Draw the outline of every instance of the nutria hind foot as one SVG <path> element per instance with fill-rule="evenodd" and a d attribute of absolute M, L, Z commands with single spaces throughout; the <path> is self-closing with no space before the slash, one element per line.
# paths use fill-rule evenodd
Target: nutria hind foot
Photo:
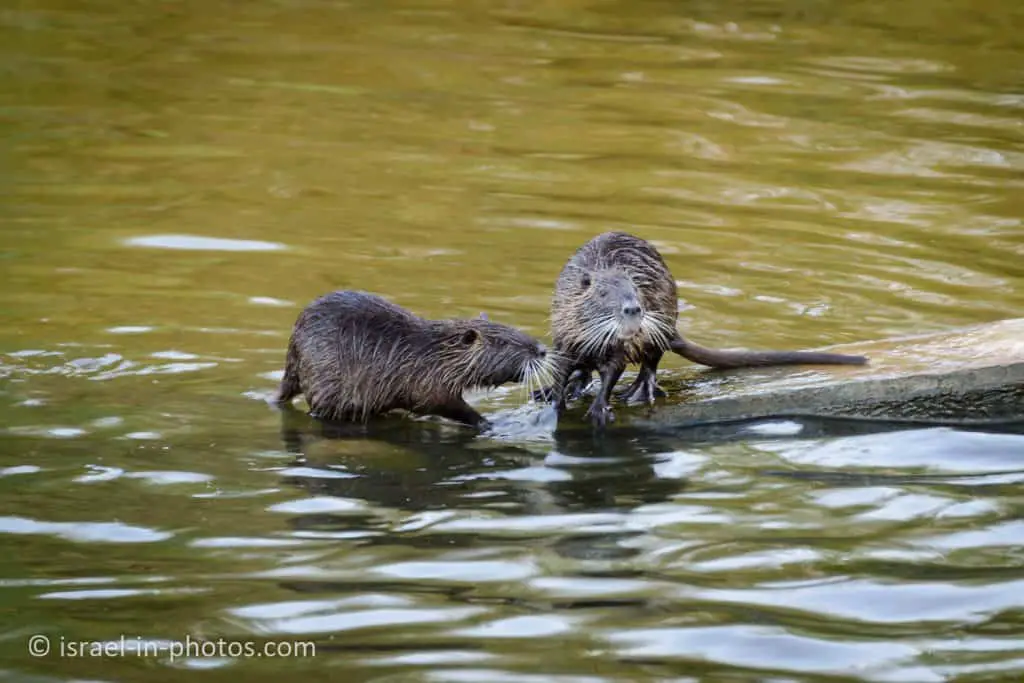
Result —
<path fill-rule="evenodd" d="M 629 405 L 644 404 L 653 405 L 657 398 L 666 397 L 666 393 L 657 383 L 656 374 L 642 369 L 640 373 L 628 388 L 617 393 L 615 398 Z"/>

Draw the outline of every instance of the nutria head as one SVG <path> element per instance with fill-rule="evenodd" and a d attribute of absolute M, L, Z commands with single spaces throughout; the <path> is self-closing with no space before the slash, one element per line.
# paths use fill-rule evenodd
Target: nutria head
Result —
<path fill-rule="evenodd" d="M 581 260 L 571 260 L 563 270 L 557 283 L 552 309 L 552 329 L 554 338 L 574 354 L 601 355 L 605 350 L 618 346 L 635 348 L 651 342 L 666 348 L 675 323 L 657 310 L 651 310 L 645 303 L 642 273 L 630 271 L 618 265 L 600 264 L 594 266 Z"/>
<path fill-rule="evenodd" d="M 490 321 L 482 313 L 480 318 L 472 319 L 433 321 L 434 331 L 440 338 L 440 343 L 435 345 L 428 361 L 428 373 L 436 372 L 441 383 L 458 393 L 465 389 L 476 388 L 493 388 L 509 382 L 524 382 L 528 385 L 551 381 L 554 358 L 548 349 L 537 340 L 513 327 Z"/>

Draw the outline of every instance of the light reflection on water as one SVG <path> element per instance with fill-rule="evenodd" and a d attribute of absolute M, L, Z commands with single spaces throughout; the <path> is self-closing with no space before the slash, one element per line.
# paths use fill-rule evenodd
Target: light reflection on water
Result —
<path fill-rule="evenodd" d="M 188 250 L 233 251 L 272 251 L 286 249 L 285 245 L 275 243 L 250 240 L 233 240 L 201 236 L 179 235 L 154 235 L 131 238 L 126 241 L 126 245 L 167 249 Z"/>

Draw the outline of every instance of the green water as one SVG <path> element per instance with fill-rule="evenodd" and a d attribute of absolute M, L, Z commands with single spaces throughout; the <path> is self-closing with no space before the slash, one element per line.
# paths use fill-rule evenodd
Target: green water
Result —
<path fill-rule="evenodd" d="M 1024 315 L 1024 5 L 1013 2 L 494 2 L 76 2 L 14 0 L 0 9 L 0 80 L 3 454 L 0 463 L 0 678 L 31 681 L 306 680 L 382 681 L 1009 681 L 1024 678 L 1024 436 L 935 429 L 846 434 L 775 423 L 728 440 L 611 431 L 603 441 L 575 431 L 532 442 L 502 441 L 399 419 L 367 439 L 325 439 L 304 419 L 287 420 L 264 403 L 282 366 L 287 335 L 300 307 L 323 292 L 348 287 L 380 292 L 426 317 L 487 314 L 544 338 L 550 288 L 569 253 L 599 231 L 622 228 L 656 242 L 680 284 L 683 330 L 707 346 L 799 348 L 945 329 Z M 118 642 L 313 643 L 304 656 L 74 655 L 72 643 Z M 521 411 L 523 393 L 508 386 L 478 403 L 487 414 Z M 675 357 L 661 365 L 668 382 L 687 370 Z M 29 639 L 49 637 L 50 653 L 32 657 Z"/>

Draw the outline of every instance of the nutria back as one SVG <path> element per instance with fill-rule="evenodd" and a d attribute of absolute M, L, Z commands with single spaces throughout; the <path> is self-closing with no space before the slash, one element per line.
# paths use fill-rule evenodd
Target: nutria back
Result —
<path fill-rule="evenodd" d="M 310 303 L 297 318 L 289 343 L 284 376 L 276 400 L 282 403 L 302 393 L 315 416 L 333 420 L 364 421 L 373 415 L 397 409 L 423 414 L 435 414 L 471 424 L 480 424 L 485 420 L 461 398 L 465 389 L 494 387 L 508 382 L 529 381 L 548 373 L 547 351 L 537 340 L 512 327 L 484 319 L 428 320 L 373 293 L 346 290 L 327 294 Z"/>

